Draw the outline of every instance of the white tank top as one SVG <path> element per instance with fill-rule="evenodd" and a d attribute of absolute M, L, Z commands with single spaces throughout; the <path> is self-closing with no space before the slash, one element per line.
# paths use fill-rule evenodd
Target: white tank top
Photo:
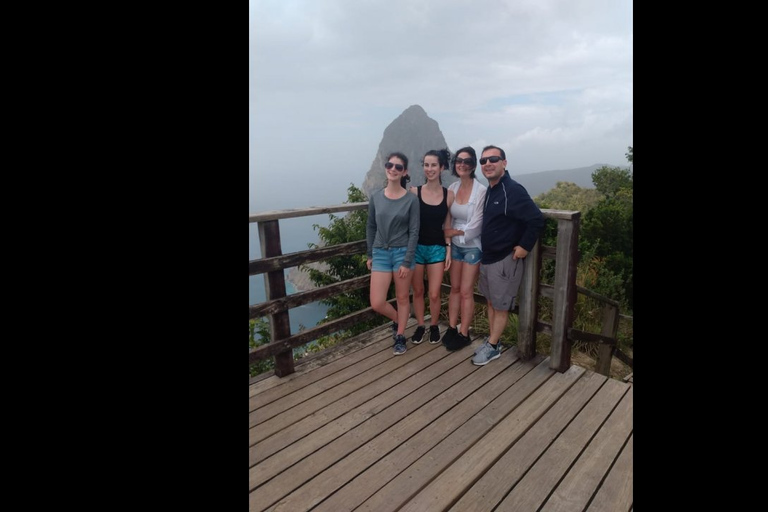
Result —
<path fill-rule="evenodd" d="M 468 217 L 469 204 L 460 205 L 455 200 L 450 208 L 450 212 L 453 219 L 453 225 L 454 229 L 463 230 L 467 223 Z M 468 247 L 474 247 L 474 244 L 462 244 L 458 242 L 458 237 L 453 238 L 453 242 L 459 247 L 467 248 Z"/>

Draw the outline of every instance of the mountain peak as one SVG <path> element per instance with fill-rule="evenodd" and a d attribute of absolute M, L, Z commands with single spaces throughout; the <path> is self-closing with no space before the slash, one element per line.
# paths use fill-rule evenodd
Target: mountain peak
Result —
<path fill-rule="evenodd" d="M 408 159 L 408 170 L 411 180 L 407 186 L 416 186 L 424 184 L 425 180 L 421 161 L 425 153 L 431 150 L 438 150 L 448 147 L 437 121 L 429 117 L 424 109 L 419 105 L 411 105 L 405 110 L 385 128 L 382 139 L 370 168 L 365 177 L 362 188 L 363 192 L 370 198 L 373 192 L 382 188 L 386 185 L 386 172 L 383 167 L 388 155 L 393 152 L 402 152 Z M 450 170 L 444 170 L 441 177 L 443 186 L 447 186 L 458 178 L 451 175 Z"/>

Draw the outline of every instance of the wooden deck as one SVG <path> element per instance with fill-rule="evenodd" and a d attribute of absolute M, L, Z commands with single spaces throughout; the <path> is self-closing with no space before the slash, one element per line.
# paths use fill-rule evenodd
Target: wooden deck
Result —
<path fill-rule="evenodd" d="M 406 354 L 393 356 L 391 330 L 385 326 L 357 338 L 352 344 L 310 364 L 297 364 L 296 372 L 281 379 L 274 376 L 249 384 L 249 511 L 446 511 L 631 511 L 633 506 L 633 383 L 614 380 L 574 365 L 561 374 L 549 368 L 547 359 L 540 356 L 526 363 L 518 359 L 515 347 L 503 352 L 500 358 L 480 368 L 469 361 L 480 340 L 453 354 L 440 345 L 409 343 Z M 406 336 L 416 328 L 411 318 Z"/>

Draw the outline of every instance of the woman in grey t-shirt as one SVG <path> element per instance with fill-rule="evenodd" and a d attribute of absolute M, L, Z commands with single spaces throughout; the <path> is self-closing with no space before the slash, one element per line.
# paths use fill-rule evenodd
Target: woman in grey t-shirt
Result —
<path fill-rule="evenodd" d="M 367 267 L 371 270 L 370 301 L 372 309 L 393 321 L 394 355 L 400 355 L 406 352 L 405 328 L 410 312 L 410 293 L 411 273 L 415 266 L 415 253 L 419 235 L 420 215 L 418 198 L 404 187 L 408 179 L 408 158 L 400 152 L 394 152 L 387 157 L 386 169 L 387 183 L 385 187 L 373 194 L 369 201 L 366 235 L 367 247 Z M 387 302 L 387 292 L 394 279 L 397 309 Z"/>

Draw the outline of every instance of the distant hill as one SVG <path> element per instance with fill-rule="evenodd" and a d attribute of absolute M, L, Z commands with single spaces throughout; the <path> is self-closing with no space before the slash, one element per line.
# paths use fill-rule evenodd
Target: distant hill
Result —
<path fill-rule="evenodd" d="M 591 166 L 573 169 L 545 171 L 534 173 L 516 175 L 510 172 L 510 177 L 525 187 L 529 194 L 532 198 L 549 191 L 556 186 L 557 182 L 568 182 L 573 183 L 582 188 L 595 188 L 592 179 L 592 172 L 604 166 L 617 167 L 609 164 L 595 164 Z"/>
<path fill-rule="evenodd" d="M 386 127 L 377 151 L 370 168 L 366 174 L 362 186 L 362 190 L 368 198 L 376 191 L 386 185 L 386 172 L 383 166 L 387 155 L 393 151 L 401 151 L 408 157 L 411 180 L 408 186 L 421 185 L 425 183 L 421 159 L 428 150 L 446 148 L 447 144 L 437 122 L 428 116 L 420 105 L 411 105 Z M 550 191 L 559 181 L 570 182 L 584 188 L 594 188 L 591 177 L 592 172 L 605 165 L 617 167 L 609 164 L 595 164 L 588 167 L 560 170 L 545 171 L 526 174 L 517 174 L 510 172 L 511 177 L 523 185 L 532 197 Z M 442 185 L 446 187 L 451 183 L 458 180 L 448 169 L 441 174 Z M 481 182 L 487 185 L 487 181 L 482 175 L 479 164 L 475 174 Z M 459 148 L 449 148 L 453 151 Z"/>
<path fill-rule="evenodd" d="M 618 167 L 608 164 L 595 164 L 591 166 L 564 170 L 556 170 L 517 175 L 510 173 L 511 178 L 523 185 L 533 198 L 554 188 L 558 182 L 569 182 L 583 188 L 595 188 L 592 182 L 592 173 L 603 166 Z M 299 292 L 316 288 L 309 278 L 309 274 L 301 271 L 296 267 L 289 270 L 287 278 Z M 487 181 L 479 168 L 476 174 L 479 181 L 487 185 Z M 319 269 L 323 262 L 310 264 Z"/>

